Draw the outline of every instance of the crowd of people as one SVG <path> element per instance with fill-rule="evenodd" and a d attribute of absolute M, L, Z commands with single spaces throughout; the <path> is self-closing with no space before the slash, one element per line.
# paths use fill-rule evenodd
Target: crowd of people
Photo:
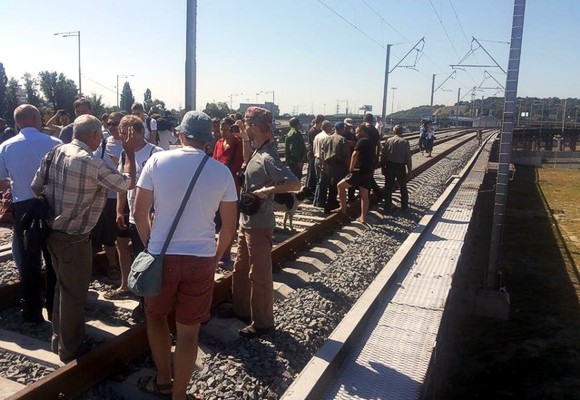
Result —
<path fill-rule="evenodd" d="M 385 126 L 380 117 L 376 118 L 370 112 L 363 116 L 363 122 L 355 127 L 351 118 L 333 124 L 322 115 L 316 116 L 304 137 L 299 129 L 300 121 L 295 117 L 290 120 L 290 130 L 285 139 L 285 151 L 286 163 L 294 174 L 301 180 L 303 171 L 303 164 L 307 163 L 306 187 L 311 195 L 312 204 L 316 207 L 321 208 L 328 214 L 334 211 L 347 214 L 347 199 L 354 198 L 354 191 L 358 189 L 361 205 L 360 222 L 366 223 L 372 193 L 377 202 L 384 201 L 385 212 L 391 212 L 392 194 L 395 187 L 395 179 L 401 189 L 402 201 L 401 208 L 404 212 L 408 207 L 408 196 L 405 183 L 410 177 L 412 165 L 410 148 L 407 141 L 401 138 L 403 127 L 397 124 L 393 129 L 393 135 L 381 145 Z M 385 177 L 385 188 L 380 188 L 374 177 L 374 170 L 380 167 Z M 431 155 L 434 135 L 425 130 L 425 140 L 421 142 Z"/>
<path fill-rule="evenodd" d="M 137 384 L 142 391 L 183 399 L 195 365 L 200 324 L 209 319 L 215 268 L 233 264 L 232 307 L 225 317 L 235 317 L 247 323 L 238 334 L 250 339 L 272 332 L 275 327 L 273 311 L 272 240 L 275 221 L 273 203 L 275 193 L 299 192 L 305 163 L 309 166 L 305 180 L 314 205 L 328 212 L 347 212 L 347 191 L 358 189 L 361 200 L 361 221 L 365 223 L 371 191 L 386 199 L 389 207 L 395 179 L 402 191 L 402 209 L 409 207 L 405 183 L 411 170 L 410 149 L 399 125 L 383 147 L 372 114 L 366 114 L 363 123 L 355 127 L 351 118 L 333 124 L 319 114 L 305 136 L 298 118 L 292 118 L 285 140 L 285 163 L 280 160 L 273 131 L 271 111 L 251 106 L 244 112 L 213 120 L 203 112 L 189 110 L 175 129 L 160 115 L 148 115 L 139 103 L 132 105 L 131 113 L 117 112 L 94 117 L 90 101 L 83 98 L 74 101 L 75 121 L 61 109 L 44 124 L 38 108 L 24 104 L 13 112 L 18 132 L 2 128 L 3 141 L 0 145 L 0 190 L 11 189 L 15 211 L 13 253 L 22 284 L 22 323 L 38 324 L 50 319 L 53 331 L 51 348 L 66 363 L 87 352 L 84 307 L 92 277 L 92 260 L 95 250 L 104 249 L 108 263 L 108 278 L 119 285 L 103 295 L 108 300 L 135 298 L 127 284 L 133 258 L 142 250 L 154 255 L 164 252 L 161 294 L 139 299 L 146 318 L 149 343 L 158 374 L 142 377 Z M 174 310 L 177 330 L 176 352 L 172 359 L 168 315 Z M 374 182 L 374 171 L 380 164 L 387 179 L 384 191 Z M 237 229 L 237 251 L 233 261 L 230 253 Z M 41 266 L 46 269 L 46 286 L 42 287 Z M 178 214 L 177 210 L 180 198 L 185 204 Z M 190 182 L 199 167 L 198 181 Z M 171 229 L 172 240 L 164 246 Z M 189 184 L 195 185 L 186 198 Z"/>

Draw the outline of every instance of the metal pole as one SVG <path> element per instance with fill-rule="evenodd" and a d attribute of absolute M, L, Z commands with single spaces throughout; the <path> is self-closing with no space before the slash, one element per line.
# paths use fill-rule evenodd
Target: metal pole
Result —
<path fill-rule="evenodd" d="M 117 107 L 120 108 L 119 101 L 119 76 L 117 73 L 116 79 L 117 77 L 116 92 L 117 90 L 116 96 L 117 94 Z"/>
<path fill-rule="evenodd" d="M 187 0 L 186 43 L 185 81 L 185 106 L 186 110 L 196 110 L 196 29 L 197 7 L 197 0 Z"/>
<path fill-rule="evenodd" d="M 486 288 L 493 290 L 499 289 L 500 283 L 500 270 L 499 266 L 501 250 L 501 242 L 506 209 L 509 179 L 509 167 L 511 160 L 511 154 L 514 124 L 514 114 L 516 110 L 517 90 L 525 10 L 525 0 L 514 0 L 514 7 L 510 51 L 506 84 L 503 120 L 499 151 L 498 166 L 493 220 L 489 261 L 486 279 Z"/>
<path fill-rule="evenodd" d="M 431 98 L 430 101 L 430 107 L 433 107 L 434 94 L 435 82 L 435 78 L 436 74 L 433 74 L 432 77 Z"/>
<path fill-rule="evenodd" d="M 386 54 L 385 75 L 384 86 L 383 95 L 382 116 L 384 122 L 386 119 L 387 96 L 388 90 L 389 67 L 390 61 L 390 54 L 391 44 L 387 44 Z"/>
<path fill-rule="evenodd" d="M 392 130 L 393 123 L 392 114 L 393 116 L 394 108 L 394 99 L 396 87 L 392 87 L 392 103 L 391 116 L 390 120 L 391 128 Z"/>
<path fill-rule="evenodd" d="M 460 100 L 461 88 L 458 88 L 457 102 L 456 107 L 456 126 L 459 126 L 458 122 L 459 116 L 459 106 Z"/>
<path fill-rule="evenodd" d="M 77 31 L 78 37 L 78 58 L 79 78 L 79 94 L 82 98 L 82 92 L 81 73 L 81 35 L 80 31 Z"/>
<path fill-rule="evenodd" d="M 567 99 L 565 99 L 563 111 L 562 118 L 562 137 L 563 137 L 565 126 L 565 120 L 567 105 Z"/>

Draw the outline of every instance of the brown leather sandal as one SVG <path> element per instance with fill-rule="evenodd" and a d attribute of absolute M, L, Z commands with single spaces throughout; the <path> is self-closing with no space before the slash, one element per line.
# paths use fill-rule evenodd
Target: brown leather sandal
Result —
<path fill-rule="evenodd" d="M 157 384 L 157 375 L 149 375 L 139 378 L 137 383 L 137 387 L 143 392 L 161 397 L 171 397 L 172 393 L 172 383 L 164 384 Z"/>

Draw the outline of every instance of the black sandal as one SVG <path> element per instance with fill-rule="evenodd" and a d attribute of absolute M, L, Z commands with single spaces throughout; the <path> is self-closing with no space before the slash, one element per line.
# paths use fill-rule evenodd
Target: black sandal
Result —
<path fill-rule="evenodd" d="M 143 392 L 161 397 L 170 397 L 172 394 L 172 383 L 166 384 L 157 384 L 157 375 L 147 375 L 149 376 L 140 377 L 137 383 L 137 387 Z"/>

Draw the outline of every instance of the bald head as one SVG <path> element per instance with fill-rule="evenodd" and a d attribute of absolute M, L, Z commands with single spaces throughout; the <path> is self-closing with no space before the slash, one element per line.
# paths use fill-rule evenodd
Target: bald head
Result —
<path fill-rule="evenodd" d="M 14 112 L 14 119 L 17 127 L 21 129 L 29 127 L 37 128 L 39 131 L 42 127 L 42 121 L 41 116 L 39 110 L 35 106 L 28 104 L 24 104 L 17 107 Z"/>

